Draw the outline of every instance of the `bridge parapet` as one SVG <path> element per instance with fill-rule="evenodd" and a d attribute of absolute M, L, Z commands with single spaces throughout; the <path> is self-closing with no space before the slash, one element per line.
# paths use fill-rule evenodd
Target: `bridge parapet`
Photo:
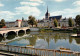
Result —
<path fill-rule="evenodd" d="M 13 28 L 0 28 L 0 31 L 10 30 L 19 29 L 31 29 L 28 27 L 15 27 Z"/>

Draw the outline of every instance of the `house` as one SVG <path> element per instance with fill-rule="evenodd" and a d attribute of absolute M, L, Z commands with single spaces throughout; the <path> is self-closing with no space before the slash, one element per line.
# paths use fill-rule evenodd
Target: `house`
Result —
<path fill-rule="evenodd" d="M 59 23 L 60 25 L 60 27 L 69 27 L 69 22 L 68 24 L 69 18 L 63 18 L 65 19 L 60 19 Z M 74 23 L 74 27 L 75 25 L 75 19 L 72 19 Z"/>
<path fill-rule="evenodd" d="M 28 24 L 27 20 L 19 20 L 18 18 L 18 20 L 11 22 L 6 22 L 5 26 L 6 24 L 6 27 L 10 28 L 8 27 L 27 27 L 28 25 Z"/>

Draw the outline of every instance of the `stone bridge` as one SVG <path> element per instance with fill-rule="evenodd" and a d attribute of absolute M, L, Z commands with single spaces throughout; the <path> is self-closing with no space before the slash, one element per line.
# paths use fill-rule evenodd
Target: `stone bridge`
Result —
<path fill-rule="evenodd" d="M 22 30 L 26 33 L 26 30 L 31 29 L 28 27 L 15 27 L 13 28 L 1 28 L 0 30 L 0 34 L 3 36 L 5 36 L 7 33 L 12 31 L 16 33 L 18 37 L 18 33 L 21 29 Z"/>

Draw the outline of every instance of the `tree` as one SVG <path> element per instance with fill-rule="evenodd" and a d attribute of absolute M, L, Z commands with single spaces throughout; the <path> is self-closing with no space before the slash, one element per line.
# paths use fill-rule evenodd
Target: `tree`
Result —
<path fill-rule="evenodd" d="M 37 25 L 37 23 L 35 19 L 35 17 L 31 16 L 29 16 L 28 19 L 28 24 L 32 25 L 33 28 L 33 25 Z"/>
<path fill-rule="evenodd" d="M 3 19 L 1 19 L 1 23 L 4 27 L 5 25 L 5 20 Z"/>
<path fill-rule="evenodd" d="M 3 26 L 1 22 L 0 23 L 0 28 L 4 27 Z"/>
<path fill-rule="evenodd" d="M 76 25 L 79 25 L 80 27 L 80 15 L 77 15 L 75 19 Z"/>
<path fill-rule="evenodd" d="M 73 22 L 72 18 L 69 18 L 68 22 L 69 26 L 69 27 L 73 27 L 74 26 L 74 22 Z"/>
<path fill-rule="evenodd" d="M 58 23 L 56 19 L 54 19 L 54 26 L 57 27 L 58 25 Z"/>
<path fill-rule="evenodd" d="M 24 21 L 24 17 L 22 17 L 22 21 Z"/>
<path fill-rule="evenodd" d="M 3 19 L 1 19 L 0 26 L 1 29 L 4 25 L 5 27 L 5 20 Z"/>
<path fill-rule="evenodd" d="M 35 24 L 37 28 L 37 21 L 35 21 Z"/>

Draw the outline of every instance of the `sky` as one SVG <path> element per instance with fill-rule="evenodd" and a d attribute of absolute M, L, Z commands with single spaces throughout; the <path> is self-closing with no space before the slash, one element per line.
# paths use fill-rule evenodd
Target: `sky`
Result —
<path fill-rule="evenodd" d="M 62 15 L 63 18 L 67 17 L 66 18 L 72 17 L 75 18 L 76 16 L 76 15 L 80 14 L 80 0 L 0 0 L 0 20 L 3 19 L 5 19 L 5 21 L 15 21 L 17 19 L 22 19 L 23 16 L 25 18 L 23 19 L 28 19 L 28 16 L 32 15 L 33 16 L 38 20 L 39 18 L 39 20 L 45 18 L 45 14 L 47 10 L 47 5 L 48 7 L 48 9 L 51 17 L 52 16 Z"/>

